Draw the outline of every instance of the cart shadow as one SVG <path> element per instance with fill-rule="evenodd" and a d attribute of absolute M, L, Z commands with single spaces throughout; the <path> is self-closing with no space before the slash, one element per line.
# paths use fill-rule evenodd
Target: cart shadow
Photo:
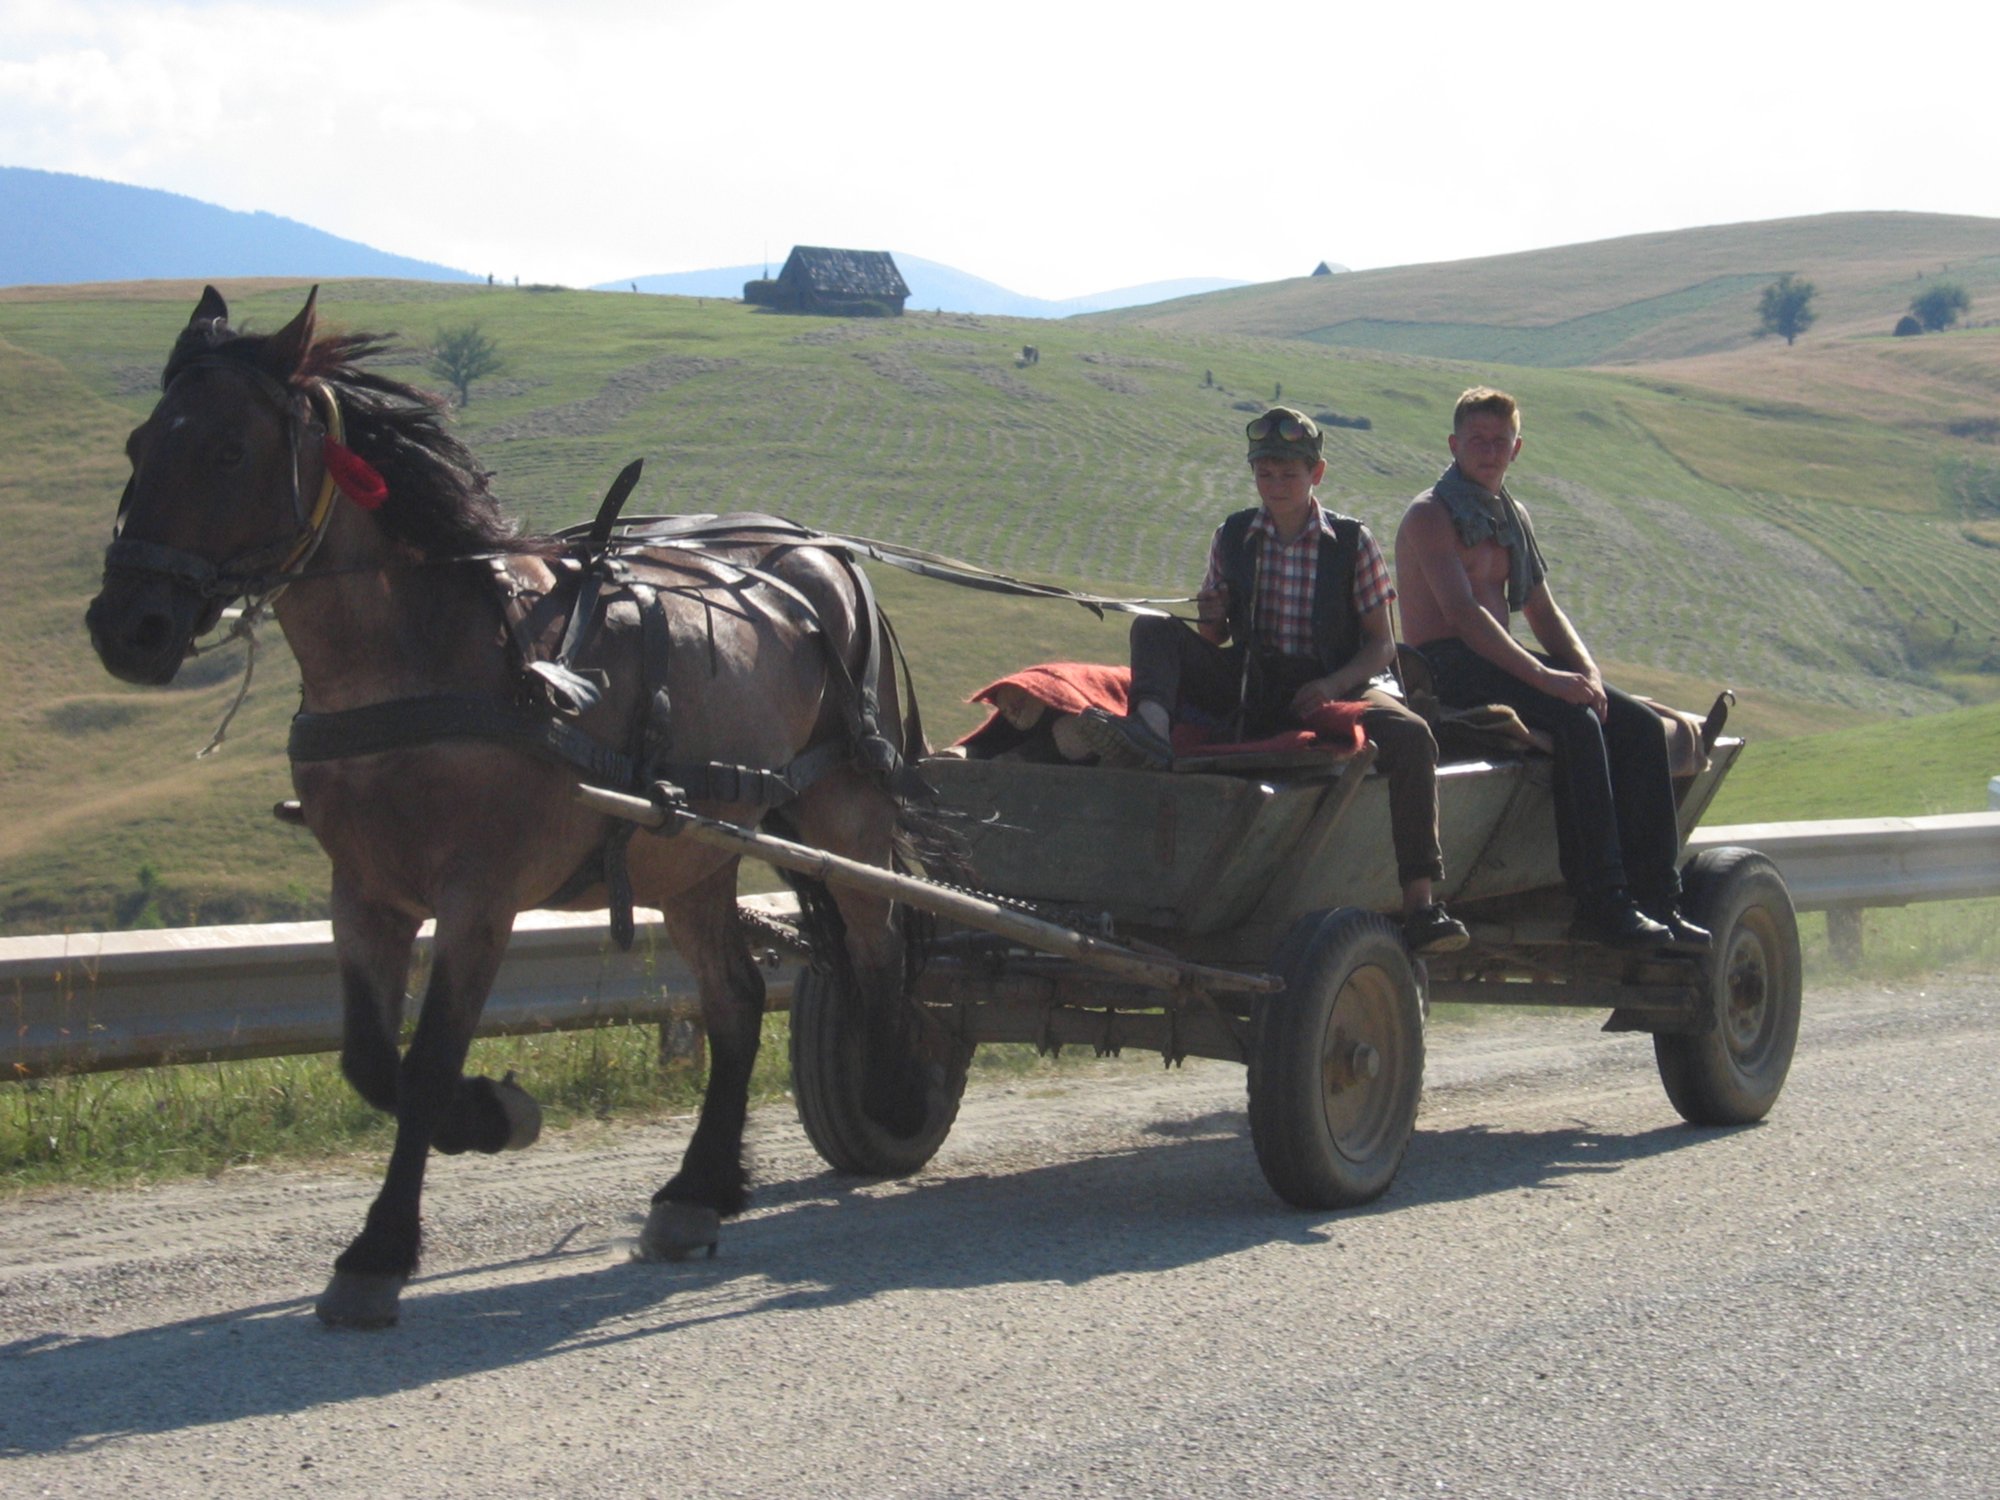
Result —
<path fill-rule="evenodd" d="M 1516 1134 L 1473 1128 L 1418 1134 L 1400 1178 L 1382 1201 L 1345 1214 L 1301 1212 L 1276 1202 L 1261 1178 L 1240 1110 L 1154 1127 L 1149 1143 L 1068 1162 L 860 1186 L 827 1173 L 766 1184 L 752 1216 L 726 1227 L 720 1258 L 669 1266 L 623 1262 L 618 1235 L 574 1245 L 571 1231 L 545 1253 L 419 1277 L 405 1296 L 403 1327 L 376 1335 L 331 1334 L 317 1326 L 307 1297 L 267 1302 L 107 1337 L 49 1335 L 0 1345 L 0 1457 L 84 1451 L 108 1442 L 414 1390 L 469 1376 L 787 1310 L 831 1309 L 913 1290 L 978 1289 L 1013 1283 L 1083 1285 L 1102 1277 L 1166 1271 L 1276 1244 L 1320 1245 L 1334 1222 L 1560 1181 L 1699 1144 L 1716 1133 L 1672 1128 L 1621 1137 L 1580 1129 Z"/>
<path fill-rule="evenodd" d="M 1699 1148 L 1753 1126 L 1708 1129 L 1675 1122 L 1636 1133 L 1609 1133 L 1582 1125 L 1556 1130 L 1518 1131 L 1475 1125 L 1440 1130 L 1417 1129 L 1398 1175 L 1388 1194 L 1367 1212 L 1390 1212 L 1419 1205 L 1467 1200 L 1521 1189 L 1555 1189 L 1571 1178 L 1612 1173 L 1632 1164 L 1679 1151 Z"/>

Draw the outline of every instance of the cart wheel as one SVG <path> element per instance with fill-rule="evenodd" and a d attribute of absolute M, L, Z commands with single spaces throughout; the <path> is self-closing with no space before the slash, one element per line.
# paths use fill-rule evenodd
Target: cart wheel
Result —
<path fill-rule="evenodd" d="M 1248 1082 L 1251 1133 L 1258 1161 L 1271 1187 L 1290 1204 L 1312 1210 L 1365 1204 L 1385 1191 L 1398 1169 L 1414 1127 L 1422 1084 L 1424 1041 L 1421 1002 L 1411 963 L 1395 925 L 1383 917 L 1357 908 L 1300 916 L 1276 951 L 1270 968 L 1286 981 L 1285 991 L 1259 1000 Z"/>
<path fill-rule="evenodd" d="M 921 1128 L 900 1136 L 870 1116 L 863 1107 L 864 1031 L 859 998 L 842 994 L 833 979 L 810 967 L 800 973 L 791 998 L 789 1055 L 794 1095 L 800 1120 L 813 1146 L 834 1171 L 872 1177 L 903 1177 L 918 1171 L 931 1159 L 952 1128 L 964 1086 L 966 1053 L 951 1067 L 944 1100 L 935 1103 Z"/>
<path fill-rule="evenodd" d="M 1728 847 L 1704 851 L 1687 867 L 1683 907 L 1692 921 L 1711 930 L 1715 945 L 1705 965 L 1705 982 L 1716 1019 L 1715 1028 L 1702 1035 L 1654 1035 L 1657 1066 L 1670 1101 L 1687 1122 L 1708 1125 L 1745 1124 L 1765 1117 L 1783 1087 L 1794 1052 L 1802 1005 L 1801 951 L 1796 915 L 1783 878 L 1768 857 L 1748 848 Z"/>

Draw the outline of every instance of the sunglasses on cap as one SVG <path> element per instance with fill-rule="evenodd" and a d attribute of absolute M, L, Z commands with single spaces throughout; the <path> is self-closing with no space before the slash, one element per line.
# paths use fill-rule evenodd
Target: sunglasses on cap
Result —
<path fill-rule="evenodd" d="M 1253 444 L 1275 436 L 1286 442 L 1308 442 L 1318 437 L 1318 429 L 1310 420 L 1279 414 L 1266 414 L 1251 421 L 1246 427 L 1246 436 Z"/>

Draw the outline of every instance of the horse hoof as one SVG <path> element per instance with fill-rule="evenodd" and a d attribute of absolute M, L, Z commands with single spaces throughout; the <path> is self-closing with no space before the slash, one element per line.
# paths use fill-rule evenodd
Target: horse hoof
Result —
<path fill-rule="evenodd" d="M 390 1275 L 371 1275 L 337 1270 L 326 1290 L 315 1304 L 315 1312 L 327 1327 L 370 1330 L 395 1326 L 399 1317 L 399 1296 L 407 1278 Z"/>
<path fill-rule="evenodd" d="M 672 1201 L 663 1201 L 653 1205 L 638 1241 L 634 1258 L 649 1261 L 683 1262 L 704 1249 L 709 1258 L 715 1256 L 721 1216 L 714 1210 L 701 1205 Z"/>
<path fill-rule="evenodd" d="M 533 1144 L 540 1136 L 542 1125 L 542 1112 L 537 1101 L 514 1082 L 514 1072 L 510 1070 L 494 1087 L 494 1097 L 506 1115 L 509 1131 L 503 1150 L 522 1150 Z"/>

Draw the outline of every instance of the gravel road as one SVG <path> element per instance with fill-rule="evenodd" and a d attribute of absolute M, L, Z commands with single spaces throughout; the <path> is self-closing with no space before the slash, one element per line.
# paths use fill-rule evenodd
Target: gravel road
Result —
<path fill-rule="evenodd" d="M 823 1172 L 787 1110 L 763 1110 L 752 1123 L 760 1197 L 711 1262 L 671 1267 L 628 1263 L 625 1248 L 686 1124 L 580 1132 L 512 1158 L 437 1160 L 430 1180 L 427 1271 L 405 1296 L 401 1328 L 378 1334 L 329 1334 L 309 1306 L 373 1190 L 358 1174 L 249 1171 L 155 1190 L 43 1195 L 0 1207 L 0 1494 L 27 1495 L 604 1496 L 1763 1496 L 2000 1494 L 2000 1089 L 2000 979 L 1956 976 L 1898 989 L 1813 989 L 1789 1088 L 1766 1124 L 1732 1131 L 1683 1127 L 1664 1100 L 1644 1037 L 1598 1035 L 1596 1015 L 1437 1024 L 1419 1133 L 1390 1195 L 1362 1212 L 1298 1213 L 1268 1194 L 1247 1141 L 1241 1069 L 1207 1063 L 1169 1074 L 1129 1061 L 1060 1083 L 977 1088 L 933 1168 L 908 1183 L 854 1187 Z"/>

